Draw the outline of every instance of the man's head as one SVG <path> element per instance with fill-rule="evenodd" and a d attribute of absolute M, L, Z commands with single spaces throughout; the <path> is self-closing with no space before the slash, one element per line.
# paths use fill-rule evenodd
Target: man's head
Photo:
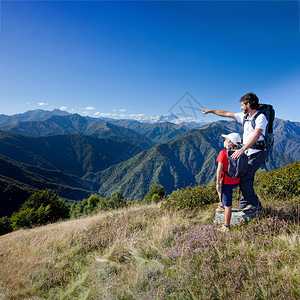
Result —
<path fill-rule="evenodd" d="M 248 111 L 249 109 L 253 110 L 257 110 L 259 107 L 259 100 L 257 96 L 253 93 L 249 93 L 241 97 L 240 101 L 242 105 L 241 109 L 245 112 L 243 113 L 247 113 L 250 111 Z"/>

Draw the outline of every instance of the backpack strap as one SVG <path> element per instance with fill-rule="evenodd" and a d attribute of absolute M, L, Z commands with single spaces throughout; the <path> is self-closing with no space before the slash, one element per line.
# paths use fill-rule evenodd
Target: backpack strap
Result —
<path fill-rule="evenodd" d="M 255 125 L 257 124 L 255 124 L 257 117 L 261 114 L 263 113 L 261 111 L 257 111 L 257 112 L 253 117 L 251 121 L 252 128 L 255 129 Z"/>
<path fill-rule="evenodd" d="M 243 118 L 243 123 L 242 124 L 244 129 L 244 125 L 247 120 L 248 116 L 248 114 L 245 114 Z"/>
<path fill-rule="evenodd" d="M 253 117 L 251 121 L 251 124 L 253 129 L 255 129 L 256 123 L 255 123 L 257 118 L 261 113 L 262 115 L 262 112 L 258 110 L 257 112 Z M 251 120 L 248 120 L 248 114 L 245 114 L 243 120 L 243 128 L 246 121 L 249 121 Z"/>
<path fill-rule="evenodd" d="M 256 114 L 252 117 L 251 124 L 251 125 L 254 131 L 256 124 L 256 120 L 259 115 L 263 113 L 264 112 L 262 112 L 258 110 Z M 244 125 L 246 121 L 251 121 L 249 120 L 248 119 L 248 114 L 245 114 L 245 115 L 243 119 L 243 128 L 244 130 Z M 264 139 L 265 137 L 265 136 L 262 132 L 261 134 L 263 137 Z"/>
<path fill-rule="evenodd" d="M 258 113 L 252 118 L 251 122 L 252 128 L 255 129 L 255 122 L 258 115 Z M 243 118 L 243 129 L 245 124 L 245 123 L 250 121 L 248 118 L 249 115 L 247 114 L 245 114 Z"/>

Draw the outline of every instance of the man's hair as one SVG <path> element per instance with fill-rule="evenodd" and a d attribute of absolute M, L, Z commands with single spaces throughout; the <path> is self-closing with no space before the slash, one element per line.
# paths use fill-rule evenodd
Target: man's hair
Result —
<path fill-rule="evenodd" d="M 241 97 L 240 102 L 246 103 L 244 104 L 250 103 L 251 110 L 252 109 L 258 109 L 259 107 L 259 100 L 257 96 L 253 93 L 251 93 L 253 92 L 249 93 Z"/>

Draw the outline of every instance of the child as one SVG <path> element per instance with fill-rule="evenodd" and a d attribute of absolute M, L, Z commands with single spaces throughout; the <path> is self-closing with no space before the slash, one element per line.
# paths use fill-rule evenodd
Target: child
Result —
<path fill-rule="evenodd" d="M 216 187 L 219 195 L 220 203 L 217 211 L 225 211 L 224 225 L 222 226 L 221 231 L 227 232 L 230 231 L 231 208 L 232 206 L 232 194 L 233 188 L 237 187 L 240 181 L 239 178 L 234 179 L 230 177 L 226 174 L 228 167 L 228 160 L 227 153 L 226 149 L 233 149 L 231 150 L 237 149 L 238 145 L 241 144 L 241 139 L 239 133 L 231 133 L 227 135 L 221 135 L 225 138 L 224 145 L 225 149 L 220 152 L 216 160 L 218 162 L 217 175 L 217 180 Z"/>

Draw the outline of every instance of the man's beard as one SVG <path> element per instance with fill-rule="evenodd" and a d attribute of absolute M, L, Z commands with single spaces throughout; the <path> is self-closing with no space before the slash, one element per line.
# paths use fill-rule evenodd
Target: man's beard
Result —
<path fill-rule="evenodd" d="M 246 114 L 248 113 L 248 108 L 247 107 L 243 110 L 245 115 Z"/>

